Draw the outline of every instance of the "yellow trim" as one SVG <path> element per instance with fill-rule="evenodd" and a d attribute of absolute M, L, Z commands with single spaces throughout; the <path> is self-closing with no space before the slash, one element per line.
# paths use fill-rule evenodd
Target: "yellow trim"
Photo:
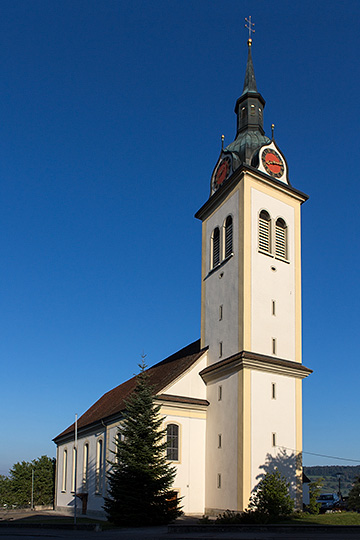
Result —
<path fill-rule="evenodd" d="M 162 415 L 176 416 L 184 418 L 189 418 L 206 419 L 206 411 L 195 411 L 181 410 L 177 410 L 174 408 L 162 407 L 160 413 Z"/>
<path fill-rule="evenodd" d="M 295 411 L 296 433 L 296 454 L 297 466 L 296 475 L 297 479 L 296 494 L 296 505 L 297 509 L 302 509 L 302 381 L 296 378 L 295 383 Z"/>
<path fill-rule="evenodd" d="M 238 453 L 237 476 L 237 509 L 241 511 L 247 508 L 251 492 L 251 372 L 247 369 L 242 369 L 238 375 Z"/>

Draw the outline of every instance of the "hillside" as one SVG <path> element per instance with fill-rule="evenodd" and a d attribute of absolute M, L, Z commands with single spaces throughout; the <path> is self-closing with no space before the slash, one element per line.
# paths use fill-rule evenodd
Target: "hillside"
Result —
<path fill-rule="evenodd" d="M 324 484 L 322 490 L 323 493 L 331 492 L 338 493 L 339 483 L 338 475 L 340 475 L 341 491 L 343 496 L 347 496 L 355 479 L 360 476 L 360 465 L 354 466 L 337 466 L 314 466 L 304 467 L 304 471 L 311 481 L 314 481 L 322 477 L 324 480 Z"/>

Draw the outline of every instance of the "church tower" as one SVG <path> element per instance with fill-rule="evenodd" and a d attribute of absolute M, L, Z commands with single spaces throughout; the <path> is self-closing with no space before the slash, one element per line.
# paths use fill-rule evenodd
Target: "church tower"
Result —
<path fill-rule="evenodd" d="M 205 512 L 216 514 L 227 509 L 242 511 L 247 507 L 251 492 L 263 473 L 277 468 L 288 477 L 297 507 L 301 506 L 302 398 L 302 380 L 312 371 L 302 365 L 301 340 L 301 255 L 300 206 L 308 197 L 290 184 L 287 161 L 273 138 L 265 136 L 263 125 L 264 99 L 257 89 L 251 51 L 252 43 L 250 38 L 243 91 L 236 103 L 237 129 L 235 140 L 222 150 L 211 177 L 210 197 L 195 215 L 202 223 L 201 348 L 207 347 L 207 366 L 201 374 L 206 384 L 208 401 L 206 443 L 206 491 Z"/>

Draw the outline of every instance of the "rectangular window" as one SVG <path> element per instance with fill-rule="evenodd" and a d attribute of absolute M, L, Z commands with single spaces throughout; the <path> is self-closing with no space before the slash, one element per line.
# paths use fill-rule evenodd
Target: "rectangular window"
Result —
<path fill-rule="evenodd" d="M 276 447 L 276 433 L 272 433 L 272 446 L 275 447 Z"/>
<path fill-rule="evenodd" d="M 219 385 L 218 390 L 218 401 L 221 401 L 222 399 L 222 387 L 223 386 Z"/>
<path fill-rule="evenodd" d="M 223 305 L 220 305 L 219 308 L 219 320 L 220 322 L 223 318 Z"/>
<path fill-rule="evenodd" d="M 220 490 L 221 486 L 221 475 L 222 474 L 218 473 L 217 478 L 217 486 Z"/>
<path fill-rule="evenodd" d="M 276 355 L 277 354 L 276 349 L 276 338 L 272 338 L 272 354 Z"/>
<path fill-rule="evenodd" d="M 272 383 L 271 387 L 272 385 L 272 389 L 271 392 L 272 394 L 272 399 L 276 399 L 276 383 Z"/>
<path fill-rule="evenodd" d="M 276 304 L 275 300 L 272 300 L 272 315 L 275 316 L 276 314 Z"/>
<path fill-rule="evenodd" d="M 222 446 L 222 435 L 220 434 L 218 434 L 218 448 L 221 448 Z"/>
<path fill-rule="evenodd" d="M 221 342 L 219 342 L 219 358 L 221 358 L 223 354 L 223 343 Z"/>
<path fill-rule="evenodd" d="M 63 453 L 63 470 L 62 487 L 62 491 L 65 492 L 66 492 L 66 488 L 67 472 L 67 450 L 65 449 Z"/>

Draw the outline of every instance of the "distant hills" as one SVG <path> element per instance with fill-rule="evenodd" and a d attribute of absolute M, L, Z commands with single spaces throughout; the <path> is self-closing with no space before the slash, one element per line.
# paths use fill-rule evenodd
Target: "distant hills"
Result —
<path fill-rule="evenodd" d="M 322 477 L 324 480 L 322 491 L 324 493 L 337 493 L 339 488 L 339 482 L 338 475 L 340 475 L 341 492 L 343 496 L 347 496 L 351 488 L 353 483 L 357 477 L 360 477 L 360 465 L 354 466 L 337 466 L 314 466 L 304 467 L 304 471 L 311 481 L 314 481 Z"/>

